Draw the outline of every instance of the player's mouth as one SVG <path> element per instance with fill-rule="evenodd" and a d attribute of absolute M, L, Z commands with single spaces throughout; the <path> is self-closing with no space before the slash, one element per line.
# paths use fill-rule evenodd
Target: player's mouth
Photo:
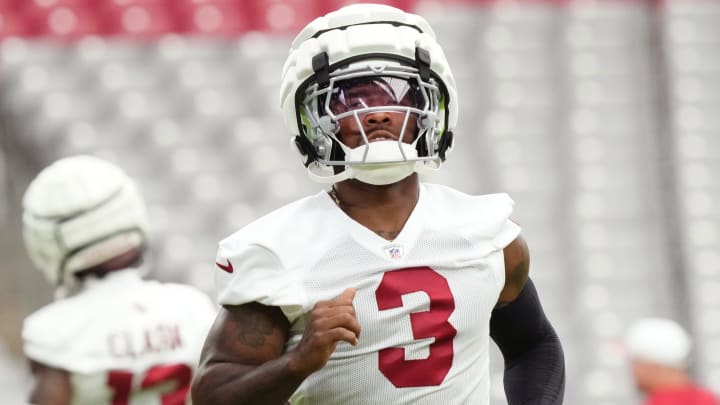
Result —
<path fill-rule="evenodd" d="M 384 141 L 396 141 L 397 139 L 393 134 L 388 131 L 384 130 L 373 130 L 367 134 L 368 142 L 373 143 L 371 142 Z"/>

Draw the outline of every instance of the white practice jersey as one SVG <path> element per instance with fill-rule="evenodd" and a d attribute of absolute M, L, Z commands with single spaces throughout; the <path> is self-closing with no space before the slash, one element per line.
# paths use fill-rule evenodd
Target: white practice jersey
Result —
<path fill-rule="evenodd" d="M 388 241 L 346 216 L 325 192 L 292 203 L 261 218 L 220 242 L 216 275 L 219 303 L 235 305 L 253 301 L 281 307 L 292 324 L 288 350 L 299 343 L 308 313 L 317 301 L 336 298 L 345 288 L 356 288 L 353 304 L 362 330 L 356 347 L 341 341 L 325 367 L 306 379 L 291 398 L 291 404 L 445 404 L 489 404 L 489 319 L 504 284 L 504 260 L 502 249 L 518 236 L 520 229 L 510 218 L 513 202 L 506 194 L 470 196 L 441 185 L 422 184 L 418 203 L 401 232 L 393 242 Z"/>
<path fill-rule="evenodd" d="M 69 372 L 72 386 L 72 404 L 103 405 L 107 404 L 152 405 L 185 404 L 189 394 L 189 385 L 198 362 L 202 346 L 217 312 L 217 308 L 205 294 L 189 286 L 143 280 L 136 269 L 128 269 L 111 273 L 101 280 L 89 280 L 78 294 L 55 302 L 37 311 L 25 319 L 22 332 L 25 354 L 31 359 Z"/>

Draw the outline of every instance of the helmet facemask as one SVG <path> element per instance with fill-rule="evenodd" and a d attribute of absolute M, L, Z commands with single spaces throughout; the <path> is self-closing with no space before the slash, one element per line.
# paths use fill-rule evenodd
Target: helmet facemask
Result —
<path fill-rule="evenodd" d="M 442 159 L 439 152 L 443 125 L 445 119 L 442 107 L 442 91 L 433 77 L 423 80 L 417 68 L 389 60 L 369 60 L 365 59 L 336 69 L 327 75 L 327 83 L 315 79 L 299 94 L 302 98 L 298 106 L 300 114 L 303 133 L 314 151 L 315 159 L 307 165 L 309 173 L 314 180 L 321 182 L 334 182 L 352 178 L 371 184 L 389 184 L 401 180 L 414 172 L 439 168 Z M 392 116 L 391 123 L 402 123 L 399 129 L 395 124 L 395 133 L 388 134 L 385 128 L 367 123 L 376 115 Z M 348 145 L 348 139 L 351 135 L 341 136 L 341 127 L 352 127 L 359 141 Z M 414 128 L 414 133 L 407 132 Z"/>

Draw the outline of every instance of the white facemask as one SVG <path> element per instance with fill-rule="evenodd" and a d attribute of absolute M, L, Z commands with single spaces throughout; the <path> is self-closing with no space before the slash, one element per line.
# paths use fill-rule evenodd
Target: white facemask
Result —
<path fill-rule="evenodd" d="M 331 184 L 353 178 L 365 183 L 375 185 L 386 185 L 395 183 L 415 172 L 419 174 L 429 174 L 438 170 L 442 164 L 439 160 L 425 161 L 417 160 L 417 151 L 413 145 L 404 143 L 400 144 L 396 141 L 377 141 L 369 144 L 367 155 L 365 157 L 366 144 L 352 149 L 343 147 L 348 164 L 342 172 L 333 174 L 329 167 L 324 168 L 319 165 L 309 165 L 307 173 L 312 180 L 320 183 Z"/>

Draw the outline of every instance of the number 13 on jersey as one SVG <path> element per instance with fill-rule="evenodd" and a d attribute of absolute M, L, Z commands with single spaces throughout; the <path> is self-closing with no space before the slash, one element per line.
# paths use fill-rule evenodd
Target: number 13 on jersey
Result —
<path fill-rule="evenodd" d="M 141 379 L 138 387 L 133 385 L 134 374 L 128 371 L 120 370 L 113 370 L 108 374 L 107 385 L 113 389 L 112 405 L 128 405 L 133 393 L 158 388 L 162 384 L 170 383 L 170 388 L 161 395 L 161 405 L 184 405 L 186 401 L 192 376 L 192 369 L 186 364 L 178 363 L 180 364 L 160 365 L 151 368 L 139 377 Z"/>

